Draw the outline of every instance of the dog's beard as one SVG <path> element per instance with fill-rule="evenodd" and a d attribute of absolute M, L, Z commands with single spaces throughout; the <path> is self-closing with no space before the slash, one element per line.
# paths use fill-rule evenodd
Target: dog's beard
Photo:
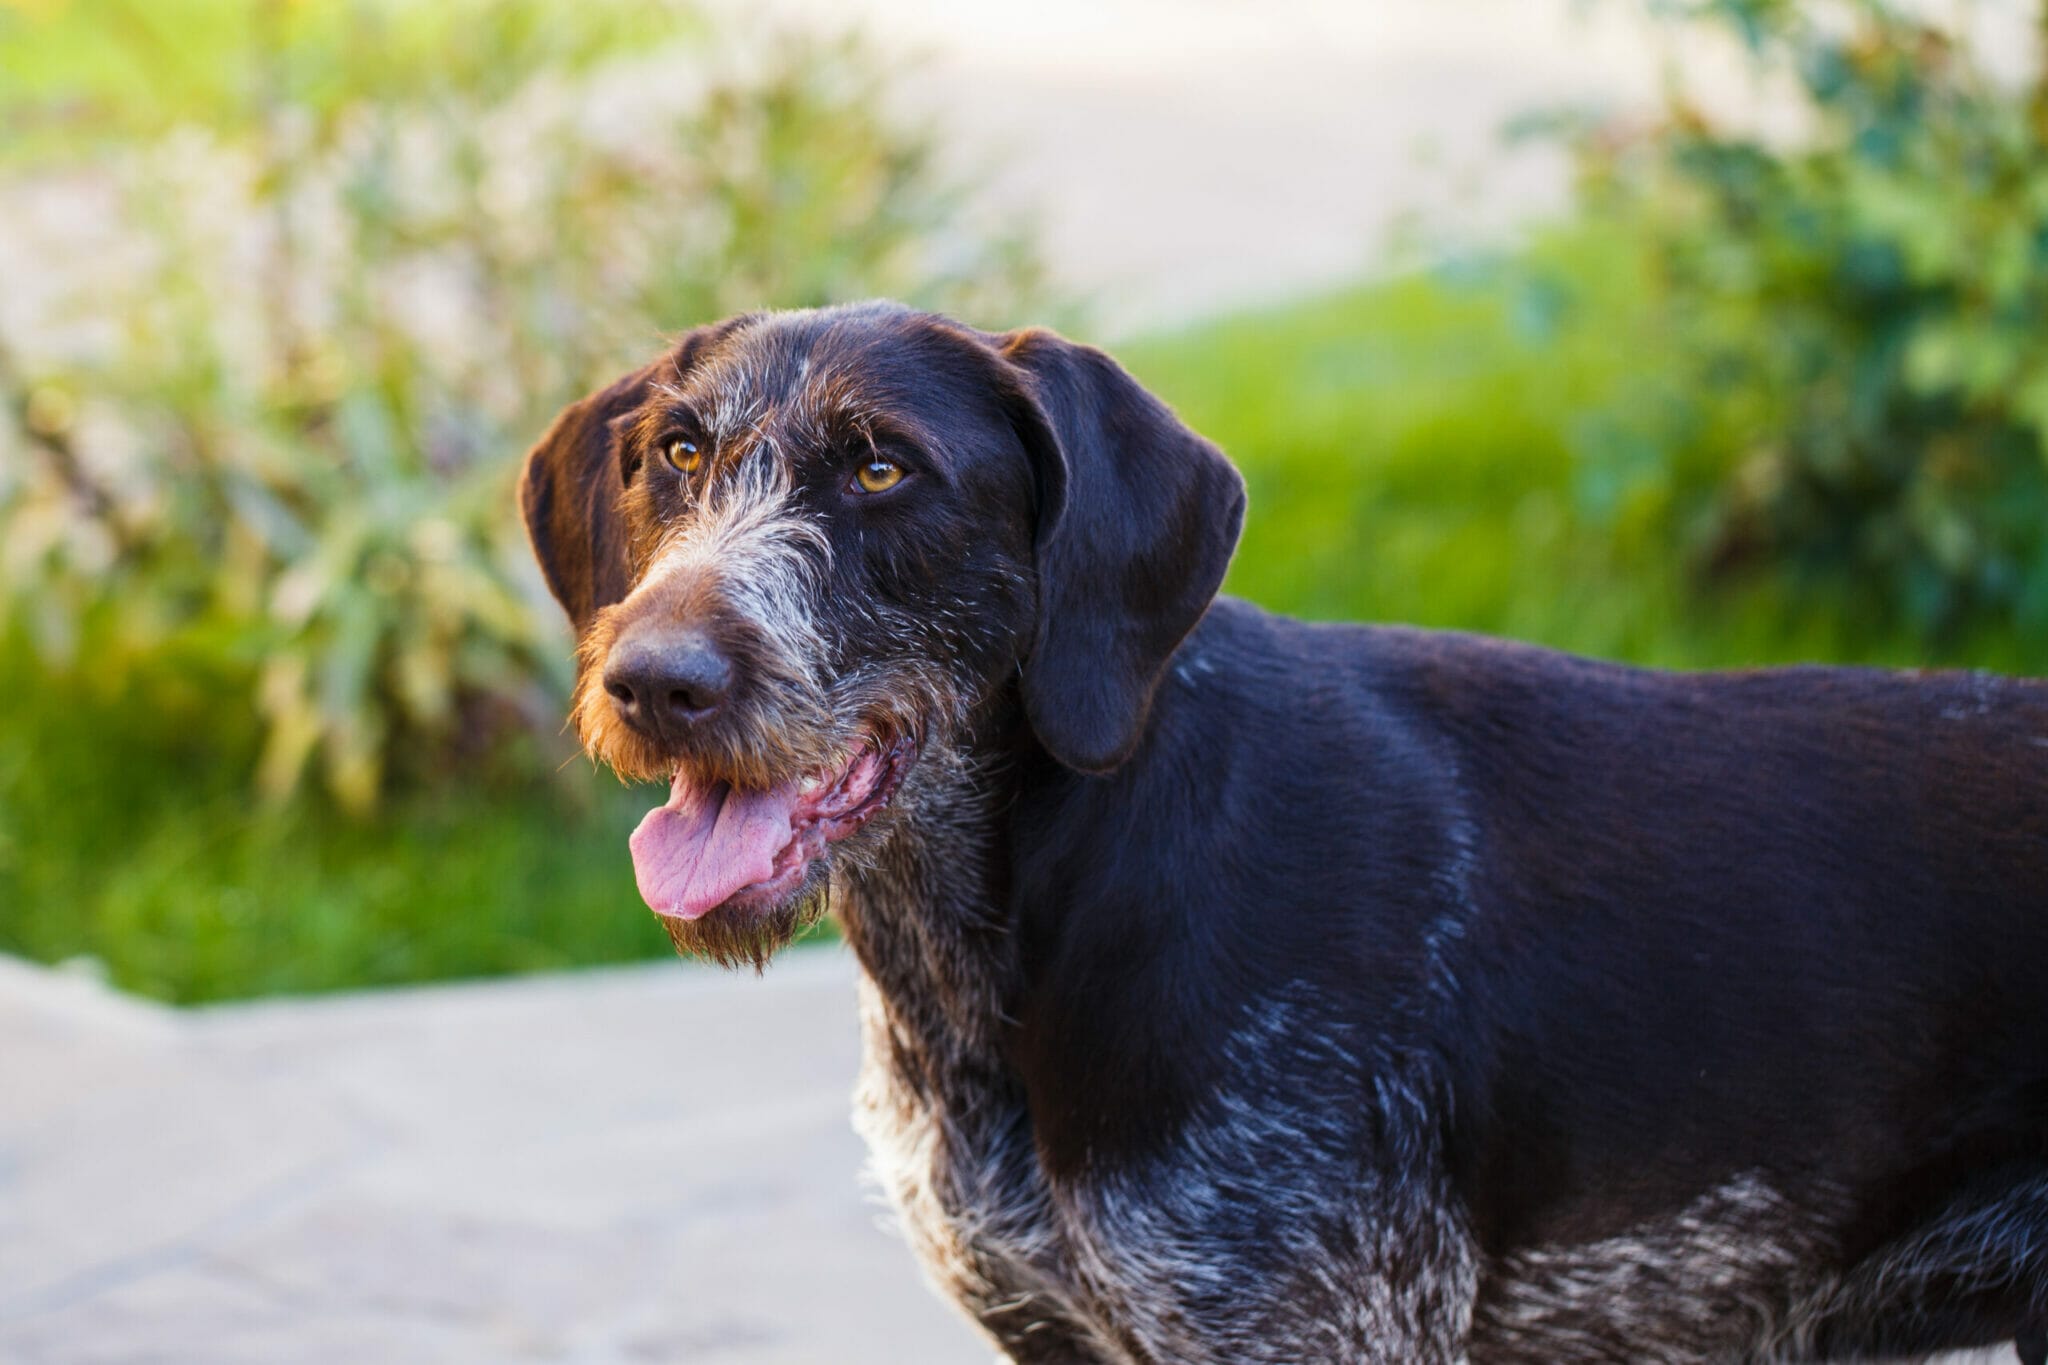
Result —
<path fill-rule="evenodd" d="M 678 954 L 707 961 L 731 970 L 750 965 L 759 975 L 775 955 L 820 923 L 830 911 L 826 877 L 814 871 L 813 882 L 784 904 L 763 911 L 720 909 L 693 921 L 663 916 L 661 921 Z"/>

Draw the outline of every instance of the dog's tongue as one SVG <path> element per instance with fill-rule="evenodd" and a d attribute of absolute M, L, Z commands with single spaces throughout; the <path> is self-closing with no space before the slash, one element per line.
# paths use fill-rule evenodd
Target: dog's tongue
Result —
<path fill-rule="evenodd" d="M 795 781 L 766 791 L 740 791 L 723 782 L 705 786 L 693 784 L 680 771 L 673 782 L 670 800 L 645 816 L 629 840 L 639 889 L 649 906 L 660 915 L 695 921 L 745 887 L 771 878 L 778 855 L 790 844 L 798 788 Z"/>

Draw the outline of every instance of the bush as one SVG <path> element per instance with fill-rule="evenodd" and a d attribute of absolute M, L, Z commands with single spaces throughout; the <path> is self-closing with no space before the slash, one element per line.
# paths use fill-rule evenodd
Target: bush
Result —
<path fill-rule="evenodd" d="M 1604 516 L 1646 518 L 1685 546 L 1707 582 L 1779 575 L 1804 606 L 1908 625 L 1931 652 L 1948 653 L 1971 630 L 2040 632 L 2048 612 L 2048 331 L 2048 110 L 2041 91 L 2000 87 L 1948 33 L 1874 0 L 1829 8 L 1759 0 L 1709 0 L 1664 8 L 1734 28 L 1761 71 L 1797 91 L 1811 131 L 1789 147 L 1715 123 L 1680 88 L 1659 120 L 1640 129 L 1607 120 L 1582 128 L 1577 143 L 1589 212 L 1637 239 L 1650 254 L 1660 342 L 1627 397 L 1581 427 L 1582 501 Z"/>
<path fill-rule="evenodd" d="M 651 800 L 623 787 L 579 782 L 576 803 L 540 762 L 522 765 L 526 775 L 392 790 L 373 814 L 337 821 L 316 798 L 273 811 L 252 811 L 247 776 L 260 739 L 244 718 L 220 709 L 216 694 L 234 680 L 214 676 L 206 655 L 168 659 L 103 680 L 90 672 L 58 684 L 16 641 L 0 640 L 0 695 L 8 698 L 0 728 L 0 950 L 101 971 L 121 988 L 180 1003 L 667 956 L 673 949 L 635 892 L 625 836 Z"/>
<path fill-rule="evenodd" d="M 713 37 L 689 10 L 630 3 L 203 3 L 169 13 L 106 1 L 0 15 L 15 87 L 0 107 L 23 131 L 0 204 L 66 197 L 90 206 L 89 222 L 7 271 L 37 274 L 41 308 L 0 335 L 0 603 L 55 671 L 85 653 L 106 687 L 202 656 L 219 706 L 262 727 L 257 783 L 282 800 L 315 771 L 343 807 L 365 812 L 395 779 L 487 763 L 535 727 L 556 729 L 567 646 L 534 575 L 510 495 L 518 456 L 560 404 L 650 352 L 660 333 L 742 308 L 891 293 L 973 316 L 1006 315 L 1036 278 L 1023 245 L 962 230 L 959 188 L 935 168 L 931 141 L 885 116 L 882 72 L 858 42 Z"/>

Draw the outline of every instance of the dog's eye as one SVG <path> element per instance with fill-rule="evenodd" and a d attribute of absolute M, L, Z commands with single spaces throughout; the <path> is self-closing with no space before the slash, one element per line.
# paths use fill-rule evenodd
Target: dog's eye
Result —
<path fill-rule="evenodd" d="M 676 438 L 669 441 L 664 452 L 667 462 L 680 472 L 688 474 L 696 472 L 701 465 L 703 457 L 697 444 L 682 438 Z"/>
<path fill-rule="evenodd" d="M 880 493 L 897 485 L 904 476 L 903 470 L 894 463 L 885 459 L 877 458 L 866 463 L 856 471 L 855 480 L 861 490 L 868 493 Z"/>

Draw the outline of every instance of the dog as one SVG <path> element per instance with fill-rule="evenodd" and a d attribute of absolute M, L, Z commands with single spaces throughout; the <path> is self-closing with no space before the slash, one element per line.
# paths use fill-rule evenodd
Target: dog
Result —
<path fill-rule="evenodd" d="M 579 633 L 573 726 L 596 759 L 671 790 L 631 836 L 638 886 L 681 950 L 756 969 L 831 907 L 860 965 L 864 1066 L 854 1108 L 877 1174 L 931 1280 L 1019 1365 L 1806 1361 L 1901 1357 L 2009 1341 L 2041 1365 L 2048 1305 L 2048 685 L 1988 675 L 1808 667 L 1705 675 L 1644 671 L 1463 634 L 1294 622 L 1219 594 L 1246 507 L 1239 473 L 1103 353 L 1038 328 L 994 335 L 890 303 L 743 316 L 686 333 L 668 353 L 563 411 L 527 458 L 519 496 L 543 574 Z"/>

